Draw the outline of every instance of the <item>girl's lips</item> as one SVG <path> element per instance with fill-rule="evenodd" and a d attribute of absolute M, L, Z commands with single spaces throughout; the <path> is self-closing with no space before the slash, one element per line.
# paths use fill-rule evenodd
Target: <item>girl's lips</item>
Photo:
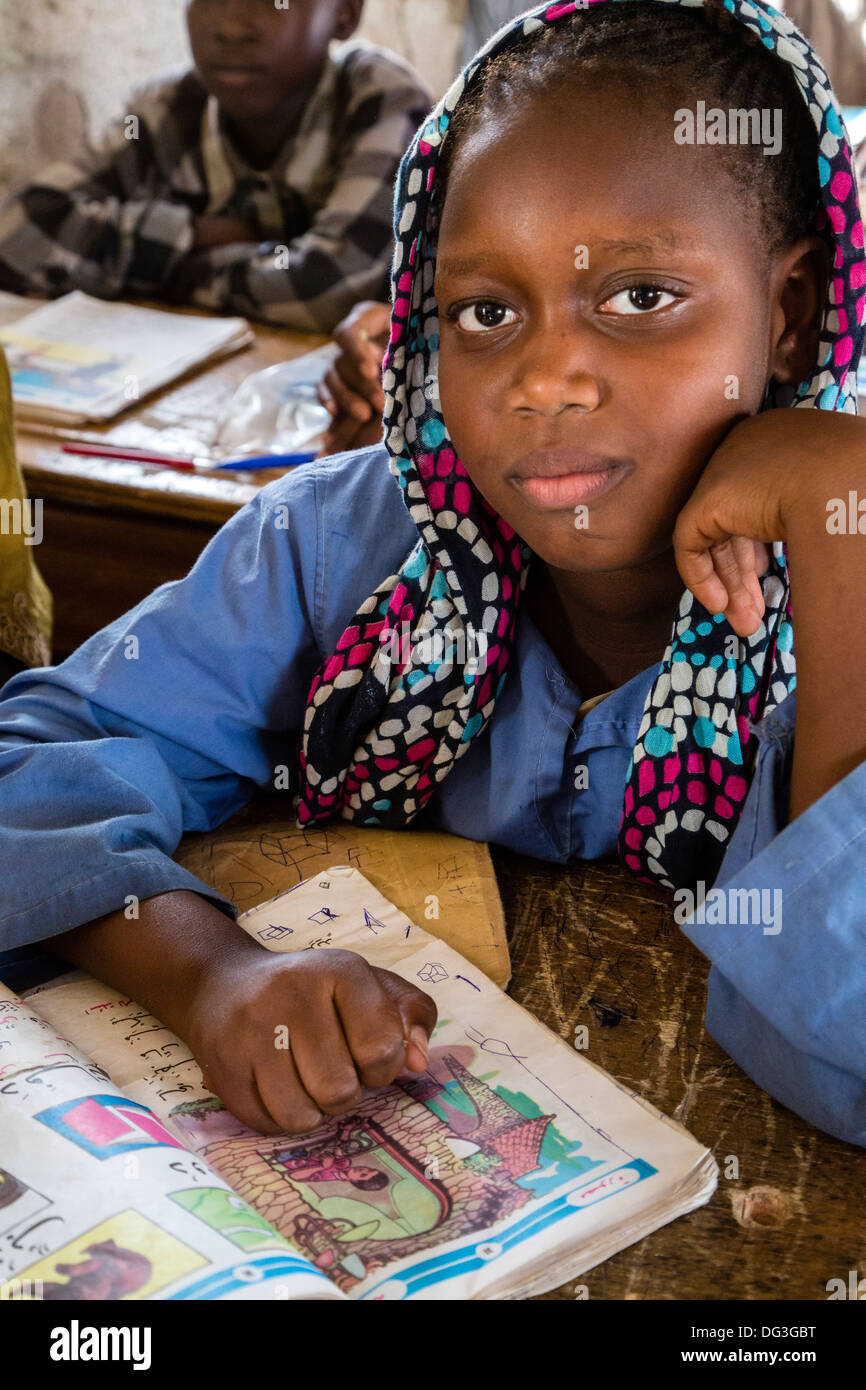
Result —
<path fill-rule="evenodd" d="M 550 476 L 515 476 L 514 481 L 526 497 L 536 505 L 543 508 L 558 509 L 573 507 L 589 499 L 602 495 L 617 485 L 628 471 L 624 465 L 619 463 L 605 469 Z"/>

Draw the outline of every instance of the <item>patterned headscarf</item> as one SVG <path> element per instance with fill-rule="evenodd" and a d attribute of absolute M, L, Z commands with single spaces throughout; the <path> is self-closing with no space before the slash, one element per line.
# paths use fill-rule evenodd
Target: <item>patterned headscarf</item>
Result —
<path fill-rule="evenodd" d="M 413 820 L 492 716 L 512 656 L 520 597 L 527 581 L 532 552 L 475 488 L 449 437 L 438 395 L 439 324 L 433 291 L 435 251 L 431 205 L 441 147 L 455 107 L 489 60 L 546 26 L 581 24 L 587 2 L 540 5 L 496 34 L 458 78 L 416 135 L 401 164 L 397 187 L 390 343 L 384 360 L 385 425 L 389 462 L 420 537 L 397 573 L 387 577 L 362 605 L 311 683 L 299 756 L 300 776 L 295 805 L 300 826 L 339 816 L 365 825 L 403 827 Z M 736 639 L 722 614 L 710 614 L 686 590 L 674 621 L 671 639 L 648 696 L 626 784 L 619 847 L 622 860 L 642 880 L 675 887 L 714 880 L 748 790 L 756 747 L 750 724 L 779 704 L 796 685 L 786 548 L 777 542 L 762 587 L 766 610 L 759 630 L 748 639 Z M 726 9 L 790 67 L 816 126 L 822 207 L 814 225 L 832 236 L 835 250 L 815 373 L 798 386 L 791 405 L 856 413 L 856 365 L 862 344 L 866 279 L 862 226 L 850 153 L 838 104 L 818 58 L 788 17 L 759 0 L 724 0 Z M 470 634 L 486 634 L 487 650 L 480 655 Z M 702 0 L 646 0 L 698 7 Z M 781 404 L 771 386 L 765 405 Z"/>

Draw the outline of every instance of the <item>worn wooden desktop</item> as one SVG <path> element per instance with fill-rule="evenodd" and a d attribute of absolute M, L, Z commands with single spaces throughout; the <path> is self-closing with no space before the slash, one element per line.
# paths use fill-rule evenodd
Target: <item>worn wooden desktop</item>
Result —
<path fill-rule="evenodd" d="M 18 452 L 30 497 L 43 499 L 43 541 L 38 550 L 38 565 L 53 594 L 55 611 L 54 651 L 55 661 L 73 650 L 81 641 L 137 603 L 161 583 L 185 575 L 211 536 L 279 470 L 230 475 L 194 474 L 139 463 L 64 455 L 61 443 L 22 424 L 17 429 Z M 253 371 L 310 351 L 328 340 L 321 337 L 255 326 L 255 344 L 210 366 L 190 373 L 155 397 L 137 404 L 104 428 L 87 427 L 86 434 L 112 440 L 119 425 L 156 411 L 169 424 L 174 416 L 213 415 L 215 398 L 223 407 L 242 380 Z"/>
<path fill-rule="evenodd" d="M 707 1034 L 703 1025 L 708 963 L 675 926 L 669 893 L 640 885 L 615 863 L 579 864 L 562 869 L 494 847 L 492 851 L 513 956 L 510 995 L 564 1038 L 572 1040 L 579 1024 L 589 1028 L 588 1057 L 682 1123 L 713 1152 L 721 1170 L 718 1188 L 710 1204 L 656 1232 L 545 1299 L 572 1299 L 583 1284 L 590 1299 L 827 1300 L 829 1279 L 866 1276 L 866 1220 L 862 1196 L 866 1179 L 866 1153 L 816 1130 L 760 1090 Z"/>

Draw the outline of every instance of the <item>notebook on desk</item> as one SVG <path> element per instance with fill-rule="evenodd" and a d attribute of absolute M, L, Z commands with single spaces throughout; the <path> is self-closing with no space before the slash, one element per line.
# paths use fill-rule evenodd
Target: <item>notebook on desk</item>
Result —
<path fill-rule="evenodd" d="M 555 1288 L 710 1198 L 716 1184 L 717 1166 L 706 1147 L 529 1015 L 456 951 L 414 923 L 355 869 L 339 863 L 244 915 L 240 925 L 265 948 L 276 951 L 350 949 L 424 987 L 439 1007 L 427 1070 L 370 1093 L 349 1112 L 304 1135 L 263 1136 L 243 1126 L 206 1087 L 188 1048 L 134 1001 L 76 971 L 19 999 L 0 986 L 0 1298 L 211 1300 L 253 1299 L 416 1300 L 518 1298 Z"/>
<path fill-rule="evenodd" d="M 177 313 L 93 298 L 77 291 L 19 315 L 8 295 L 0 306 L 0 340 L 9 364 L 17 420 L 32 420 L 68 426 L 106 422 L 191 369 L 217 359 L 248 345 L 254 338 L 247 320 Z"/>

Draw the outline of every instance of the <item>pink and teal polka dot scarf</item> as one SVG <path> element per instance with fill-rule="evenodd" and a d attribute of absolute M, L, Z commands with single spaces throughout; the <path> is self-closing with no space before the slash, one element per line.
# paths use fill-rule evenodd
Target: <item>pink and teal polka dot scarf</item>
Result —
<path fill-rule="evenodd" d="M 384 362 L 385 442 L 419 539 L 402 565 L 368 596 L 311 683 L 299 753 L 299 788 L 295 801 L 299 826 L 340 816 L 368 826 L 409 826 L 491 718 L 512 660 L 520 600 L 533 553 L 476 490 L 450 441 L 437 396 L 439 327 L 433 292 L 435 249 L 430 210 L 439 154 L 453 111 L 488 59 L 548 25 L 580 24 L 588 5 L 571 2 L 538 6 L 497 34 L 458 78 L 416 135 L 402 162 L 397 184 L 391 335 Z M 770 569 L 762 581 L 767 613 L 757 634 L 737 640 L 722 615 L 708 613 L 686 591 L 674 620 L 670 642 L 648 695 L 625 789 L 618 852 L 638 878 L 676 888 L 714 880 L 748 792 L 756 748 L 751 725 L 785 699 L 796 681 L 792 617 L 784 545 L 775 544 Z M 833 236 L 835 250 L 817 369 L 793 394 L 794 407 L 856 411 L 855 371 L 863 336 L 866 258 L 850 152 L 836 99 L 816 54 L 788 18 L 761 0 L 724 0 L 731 14 L 790 66 L 816 125 L 822 204 L 816 225 Z M 700 5 L 701 0 L 646 0 L 651 3 Z M 486 634 L 486 655 L 468 634 Z"/>

